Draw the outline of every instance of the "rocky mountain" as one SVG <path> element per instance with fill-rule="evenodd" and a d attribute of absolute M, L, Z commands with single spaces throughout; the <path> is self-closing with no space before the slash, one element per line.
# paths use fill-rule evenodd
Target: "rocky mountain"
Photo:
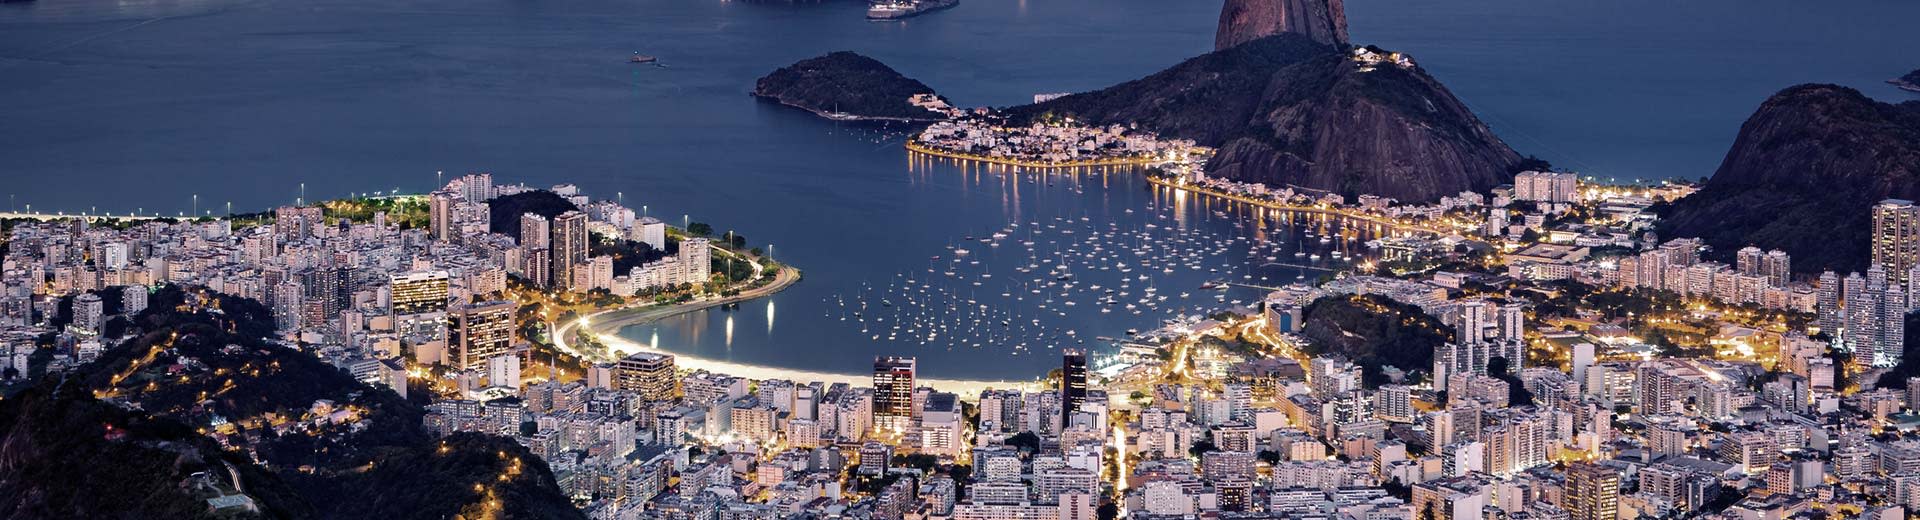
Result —
<path fill-rule="evenodd" d="M 1442 85 L 1403 55 L 1370 47 L 1349 53 L 1299 34 L 1284 32 L 1193 58 L 1148 77 L 1100 90 L 1006 110 L 1016 123 L 1064 115 L 1095 124 L 1137 124 L 1168 137 L 1191 139 L 1220 151 L 1206 167 L 1211 174 L 1237 180 L 1332 191 L 1350 196 L 1367 192 L 1408 201 L 1426 201 L 1468 190 L 1483 191 L 1509 181 L 1521 158 Z"/>
<path fill-rule="evenodd" d="M 1853 89 L 1835 85 L 1802 85 L 1785 89 L 1766 100 L 1744 124 L 1719 168 L 1698 193 L 1678 201 L 1665 212 L 1660 231 L 1663 236 L 1698 236 L 1722 256 L 1748 245 L 1781 249 L 1793 255 L 1795 271 L 1812 272 L 1828 269 L 1845 271 L 1866 269 L 1869 259 L 1870 206 L 1886 198 L 1920 199 L 1920 100 L 1894 104 L 1875 101 Z"/>
<path fill-rule="evenodd" d="M 435 439 L 422 424 L 423 409 L 387 389 L 370 387 L 310 353 L 263 341 L 272 330 L 271 313 L 256 301 L 171 285 L 154 294 L 136 321 L 134 337 L 104 351 L 97 360 L 58 377 L 59 393 L 48 391 L 37 401 L 0 400 L 0 424 L 12 425 L 0 440 L 0 511 L 41 509 L 62 502 L 29 498 L 9 503 L 6 483 L 32 481 L 40 467 L 56 467 L 85 482 L 119 481 L 128 491 L 202 488 L 183 483 L 182 476 L 207 470 L 219 477 L 212 486 L 226 493 L 238 492 L 267 507 L 269 516 L 305 518 L 424 518 L 479 517 L 581 518 L 542 460 L 508 438 L 466 433 Z M 107 422 L 71 424 L 32 415 L 36 406 L 87 407 Z M 9 455 L 19 441 L 50 447 L 78 433 L 73 449 L 42 449 L 20 444 L 21 454 Z M 156 504 L 172 510 L 180 500 L 169 494 L 155 496 Z M 271 471 L 253 468 L 245 457 L 226 457 L 229 453 L 250 455 Z M 186 503 L 205 509 L 204 497 L 189 493 Z M 106 511 L 100 515 L 50 515 L 57 517 L 127 517 Z M 99 484 L 74 484 L 73 489 L 94 490 Z M 223 477 L 229 467 L 240 476 Z"/>
<path fill-rule="evenodd" d="M 1216 34 L 1215 50 L 1225 49 L 1264 37 L 1284 33 L 1300 34 L 1313 41 L 1327 45 L 1344 46 L 1349 42 L 1344 11 L 1344 0 L 1225 0 Z"/>
<path fill-rule="evenodd" d="M 1902 76 L 1888 81 L 1890 83 L 1904 90 L 1916 92 L 1920 92 L 1920 68 Z"/>
<path fill-rule="evenodd" d="M 800 61 L 777 70 L 758 80 L 752 92 L 754 96 L 810 111 L 825 117 L 846 120 L 931 121 L 945 119 L 946 115 L 910 104 L 909 98 L 918 94 L 934 94 L 933 89 L 918 81 L 905 76 L 876 60 L 847 50 Z"/>

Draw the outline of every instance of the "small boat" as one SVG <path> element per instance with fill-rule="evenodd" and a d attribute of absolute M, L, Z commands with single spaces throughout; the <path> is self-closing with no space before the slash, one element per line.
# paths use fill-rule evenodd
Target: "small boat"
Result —
<path fill-rule="evenodd" d="M 630 59 L 631 63 L 641 64 L 648 63 L 654 63 L 658 59 L 654 56 L 635 53 Z"/>

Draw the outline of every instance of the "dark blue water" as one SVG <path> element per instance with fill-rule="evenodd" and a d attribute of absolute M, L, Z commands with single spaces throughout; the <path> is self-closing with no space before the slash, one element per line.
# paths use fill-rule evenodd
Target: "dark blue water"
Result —
<path fill-rule="evenodd" d="M 1153 196 L 1132 177 L 1114 177 L 1103 187 L 1037 189 L 1015 204 L 1008 183 L 943 167 L 912 173 L 895 133 L 843 126 L 752 100 L 745 94 L 757 76 L 798 59 L 846 48 L 874 56 L 969 106 L 1022 104 L 1034 93 L 1085 90 L 1135 78 L 1211 48 L 1218 3 L 1147 0 L 969 0 L 958 8 L 901 23 L 867 23 L 856 1 L 803 4 L 665 0 L 540 2 L 488 0 L 45 1 L 0 5 L 0 192 L 40 210 L 185 211 L 196 193 L 203 208 L 258 209 L 293 200 L 304 181 L 310 200 L 357 192 L 430 188 L 436 171 L 483 170 L 535 185 L 571 182 L 677 222 L 683 214 L 775 245 L 780 257 L 807 269 L 807 281 L 775 299 L 774 332 L 766 334 L 763 308 L 688 317 L 665 330 L 662 346 L 692 353 L 820 370 L 855 371 L 874 353 L 921 354 L 926 372 L 943 377 L 1020 377 L 1053 363 L 1045 356 L 882 345 L 815 306 L 917 268 L 965 235 L 991 232 L 1020 217 L 1085 217 L 1144 225 Z M 1883 99 L 1909 98 L 1881 82 L 1920 65 L 1920 34 L 1906 25 L 1920 17 L 1920 3 L 1898 0 L 1815 3 L 1769 0 L 1567 2 L 1478 0 L 1457 2 L 1352 2 L 1349 7 L 1355 39 L 1410 52 L 1517 148 L 1600 178 L 1694 178 L 1710 174 L 1742 121 L 1766 95 L 1791 84 L 1816 80 L 1851 85 Z M 1186 209 L 1204 231 L 1230 237 L 1251 233 L 1205 209 Z M 1125 320 L 1109 315 L 1067 319 L 1090 335 L 1120 335 Z M 665 67 L 633 66 L 624 60 L 633 51 L 660 56 Z M 733 342 L 725 341 L 725 317 L 735 317 Z"/>

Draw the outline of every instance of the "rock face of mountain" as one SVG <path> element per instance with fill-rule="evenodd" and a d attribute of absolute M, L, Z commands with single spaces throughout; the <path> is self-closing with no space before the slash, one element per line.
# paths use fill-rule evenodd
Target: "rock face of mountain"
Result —
<path fill-rule="evenodd" d="M 905 76 L 876 60 L 847 50 L 800 61 L 760 78 L 752 92 L 754 96 L 813 112 L 824 117 L 845 120 L 931 121 L 945 119 L 945 115 L 911 104 L 908 99 L 918 94 L 934 94 L 933 89 L 918 81 Z"/>
<path fill-rule="evenodd" d="M 1348 53 L 1296 33 L 1270 36 L 1191 59 L 1153 75 L 1105 89 L 1006 110 L 1015 123 L 1064 115 L 1095 124 L 1137 124 L 1165 136 L 1190 139 L 1220 151 L 1206 166 L 1210 174 L 1236 180 L 1331 191 L 1345 195 L 1375 194 L 1407 201 L 1427 201 L 1466 190 L 1483 191 L 1511 180 L 1513 168 L 1522 159 L 1438 82 L 1401 55 L 1371 48 Z"/>
<path fill-rule="evenodd" d="M 1871 206 L 1884 198 L 1920 198 L 1920 100 L 1894 104 L 1878 102 L 1850 88 L 1833 85 L 1800 85 L 1783 90 L 1765 101 L 1744 124 L 1720 167 L 1698 193 L 1676 202 L 1662 219 L 1661 235 L 1700 237 L 1719 254 L 1728 255 L 1746 245 L 1781 249 L 1793 255 L 1795 271 L 1862 270 L 1871 259 L 1868 246 Z"/>
<path fill-rule="evenodd" d="M 1349 42 L 1344 11 L 1344 0 L 1225 0 L 1216 34 L 1215 50 L 1221 50 L 1265 37 L 1283 33 L 1299 34 L 1313 41 L 1328 45 L 1343 46 Z"/>
<path fill-rule="evenodd" d="M 1366 65 L 1344 56 L 1321 56 L 1275 74 L 1264 95 L 1260 112 L 1251 123 L 1258 131 L 1225 143 L 1206 167 L 1211 174 L 1235 180 L 1327 190 L 1345 195 L 1374 194 L 1410 201 L 1426 201 L 1468 190 L 1482 192 L 1512 180 L 1512 167 L 1522 159 L 1441 84 L 1413 65 Z"/>

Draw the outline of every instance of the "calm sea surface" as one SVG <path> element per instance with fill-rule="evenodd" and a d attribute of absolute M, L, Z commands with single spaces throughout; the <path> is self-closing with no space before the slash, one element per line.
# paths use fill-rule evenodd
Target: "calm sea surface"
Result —
<path fill-rule="evenodd" d="M 859 372 L 874 354 L 920 355 L 924 372 L 938 377 L 1026 378 L 1056 363 L 1054 348 L 1150 328 L 1169 314 L 1254 298 L 1258 290 L 1202 291 L 1205 280 L 1277 284 L 1314 273 L 1279 264 L 1341 266 L 1291 253 L 1362 252 L 1356 241 L 1321 244 L 1286 222 L 1255 223 L 1244 210 L 1154 193 L 1128 172 L 1046 179 L 911 160 L 899 146 L 900 129 L 852 128 L 748 98 L 754 78 L 798 59 L 844 48 L 874 56 L 967 106 L 1024 104 L 1036 93 L 1093 89 L 1147 74 L 1209 49 L 1220 2 L 1151 0 L 969 0 L 954 9 L 899 23 L 868 23 L 856 1 L 797 4 L 685 0 L 464 0 L 42 1 L 0 5 L 0 192 L 11 209 L 186 212 L 196 193 L 203 209 L 255 210 L 291 201 L 305 182 L 308 198 L 433 186 L 435 172 L 492 171 L 498 179 L 544 185 L 568 181 L 674 222 L 689 218 L 739 232 L 807 271 L 805 282 L 774 298 L 625 330 L 626 336 L 692 355 L 823 371 Z M 1744 118 L 1769 94 L 1791 84 L 1819 81 L 1850 85 L 1885 100 L 1914 99 L 1882 82 L 1920 65 L 1920 3 L 1903 0 L 1812 2 L 1749 0 L 1571 2 L 1471 0 L 1456 2 L 1354 1 L 1348 5 L 1355 40 L 1410 52 L 1519 150 L 1595 176 L 1624 179 L 1691 178 L 1710 175 Z M 662 67 L 629 65 L 633 51 L 660 56 Z M 1048 270 L 1068 263 L 1072 288 Z M 998 246 L 977 241 L 1006 231 Z"/>

